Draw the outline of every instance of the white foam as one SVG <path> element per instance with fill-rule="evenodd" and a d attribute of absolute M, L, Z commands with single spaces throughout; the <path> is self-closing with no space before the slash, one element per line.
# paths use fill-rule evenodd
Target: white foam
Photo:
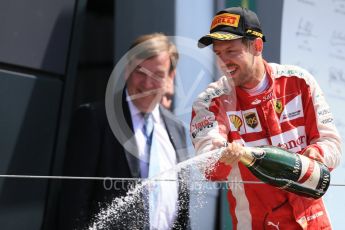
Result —
<path fill-rule="evenodd" d="M 141 229 L 147 219 L 148 212 L 144 213 L 138 211 L 138 204 L 140 204 L 142 199 L 148 196 L 147 191 L 150 191 L 150 187 L 161 181 L 171 181 L 170 177 L 171 173 L 180 173 L 179 181 L 186 184 L 186 188 L 191 189 L 192 182 L 193 184 L 194 191 L 197 191 L 197 202 L 202 208 L 206 202 L 203 197 L 206 193 L 207 188 L 203 187 L 204 180 L 199 180 L 193 181 L 194 178 L 191 175 L 191 169 L 192 171 L 194 166 L 200 170 L 202 175 L 205 175 L 206 170 L 210 170 L 214 164 L 218 161 L 220 154 L 223 149 L 219 149 L 204 153 L 199 155 L 178 164 L 174 167 L 161 173 L 153 178 L 140 181 L 135 187 L 127 192 L 126 196 L 113 199 L 105 208 L 101 208 L 100 212 L 95 217 L 88 227 L 89 230 L 108 229 L 112 226 L 118 227 L 123 225 L 128 229 Z M 183 200 L 179 205 L 183 205 Z M 198 189 L 194 188 L 198 187 Z"/>

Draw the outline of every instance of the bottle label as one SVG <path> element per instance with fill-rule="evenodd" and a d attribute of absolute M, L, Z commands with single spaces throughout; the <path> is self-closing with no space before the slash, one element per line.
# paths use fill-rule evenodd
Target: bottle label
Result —
<path fill-rule="evenodd" d="M 312 189 L 316 189 L 320 180 L 320 169 L 319 164 L 312 160 L 308 159 L 308 158 L 301 155 L 299 157 L 301 161 L 302 166 L 302 170 L 300 176 L 297 182 L 304 186 Z"/>
<path fill-rule="evenodd" d="M 321 167 L 322 180 L 321 179 L 317 187 L 318 190 L 324 193 L 326 192 L 329 186 L 330 182 L 330 175 L 329 171 L 325 170 L 325 166 L 323 167 Z"/>

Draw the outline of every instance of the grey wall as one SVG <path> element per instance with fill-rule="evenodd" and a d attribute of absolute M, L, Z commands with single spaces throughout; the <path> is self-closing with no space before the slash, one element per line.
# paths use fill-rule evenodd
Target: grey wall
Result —
<path fill-rule="evenodd" d="M 266 39 L 264 46 L 264 52 L 263 54 L 265 59 L 269 62 L 273 62 L 280 63 L 280 52 L 281 34 L 282 18 L 283 0 L 266 0 L 264 1 L 255 1 L 256 7 L 256 11 L 261 23 Z"/>
<path fill-rule="evenodd" d="M 32 0 L 28 1 L 16 0 L 0 1 L 0 123 L 0 174 L 19 175 L 52 175 L 56 164 L 63 155 L 62 151 L 57 151 L 57 145 L 62 146 L 63 140 L 66 135 L 68 118 L 74 78 L 73 70 L 76 60 L 73 54 L 78 45 L 74 44 L 78 27 L 76 23 L 79 15 L 78 7 L 82 1 L 70 0 Z M 0 178 L 0 229 L 41 229 L 46 213 L 48 190 L 51 181 L 45 179 Z"/>
<path fill-rule="evenodd" d="M 175 1 L 167 0 L 125 0 L 127 1 L 115 0 L 115 10 L 114 14 L 115 18 L 115 32 L 114 36 L 115 42 L 115 61 L 117 62 L 126 52 L 133 40 L 138 36 L 144 34 L 156 32 L 162 32 L 170 36 L 174 35 L 175 29 Z"/>
<path fill-rule="evenodd" d="M 1 95 L 0 112 L 1 116 L 0 125 L 0 146 L 1 151 L 0 174 L 44 175 L 48 175 L 50 170 L 50 163 L 53 156 L 54 139 L 57 126 L 58 114 L 62 84 L 61 80 L 0 70 L 0 89 Z M 47 191 L 48 180 L 37 180 L 8 178 L 0 180 L 0 223 L 1 229 L 39 229 L 43 219 L 45 204 L 45 198 Z"/>
<path fill-rule="evenodd" d="M 0 2 L 0 29 L 1 33 L 0 40 L 0 62 L 36 69 L 58 74 L 64 74 L 66 69 L 68 50 L 70 39 L 73 13 L 75 1 L 65 0 L 56 1 L 52 0 L 45 1 L 39 0 L 26 1 L 18 0 L 6 0 Z"/>

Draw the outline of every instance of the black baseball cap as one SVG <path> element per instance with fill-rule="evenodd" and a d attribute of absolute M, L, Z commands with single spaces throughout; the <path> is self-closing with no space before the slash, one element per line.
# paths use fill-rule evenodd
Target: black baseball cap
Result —
<path fill-rule="evenodd" d="M 241 7 L 231 7 L 218 12 L 213 19 L 211 24 L 210 33 L 206 35 L 199 39 L 198 46 L 199 48 L 203 48 L 213 43 L 213 39 L 220 40 L 232 40 L 240 38 L 245 37 L 249 39 L 253 39 L 258 37 L 263 39 L 265 42 L 265 37 L 262 32 L 260 23 L 256 13 L 248 9 Z"/>

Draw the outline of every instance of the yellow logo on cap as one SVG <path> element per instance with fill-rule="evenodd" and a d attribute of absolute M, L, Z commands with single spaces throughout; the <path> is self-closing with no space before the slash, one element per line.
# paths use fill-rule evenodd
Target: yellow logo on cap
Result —
<path fill-rule="evenodd" d="M 207 34 L 207 36 L 208 36 L 215 39 L 222 40 L 231 40 L 236 39 L 242 36 L 238 36 L 233 34 L 223 34 L 217 33 L 213 33 L 211 34 Z"/>
<path fill-rule="evenodd" d="M 216 27 L 220 25 L 230 26 L 234 27 L 238 27 L 239 22 L 240 18 L 240 15 L 225 13 L 215 16 L 212 22 L 211 26 L 211 30 Z"/>
<path fill-rule="evenodd" d="M 263 38 L 263 34 L 259 32 L 249 29 L 245 32 L 248 34 L 250 34 L 258 37 Z"/>

